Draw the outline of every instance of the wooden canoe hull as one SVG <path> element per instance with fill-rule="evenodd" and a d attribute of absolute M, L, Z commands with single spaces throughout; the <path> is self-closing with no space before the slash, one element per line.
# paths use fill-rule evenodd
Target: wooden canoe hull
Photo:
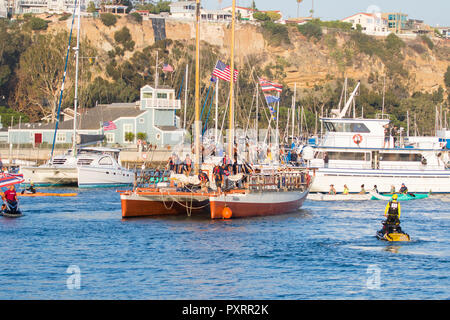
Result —
<path fill-rule="evenodd" d="M 230 208 L 232 212 L 232 218 L 242 218 L 258 216 L 266 216 L 279 215 L 297 211 L 303 204 L 307 196 L 308 192 L 294 191 L 288 191 L 270 192 L 267 191 L 259 193 L 237 194 L 223 195 L 215 197 L 210 197 L 211 219 L 222 219 L 222 210 L 226 207 Z"/>

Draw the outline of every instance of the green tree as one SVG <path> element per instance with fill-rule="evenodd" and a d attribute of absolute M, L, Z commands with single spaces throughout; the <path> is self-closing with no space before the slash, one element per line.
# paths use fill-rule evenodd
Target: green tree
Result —
<path fill-rule="evenodd" d="M 20 63 L 17 72 L 18 80 L 15 93 L 15 97 L 18 111 L 27 112 L 33 120 L 38 120 L 44 116 L 51 115 L 52 121 L 56 119 L 55 113 L 60 91 L 64 66 L 64 60 L 67 48 L 68 36 L 67 32 L 62 32 L 54 36 L 50 34 L 35 36 L 33 44 L 27 48 L 20 58 Z M 66 87 L 70 86 L 71 80 L 66 77 Z M 73 59 L 69 59 L 71 68 L 73 65 Z M 67 90 L 64 94 L 67 95 Z"/>
<path fill-rule="evenodd" d="M 269 21 L 270 19 L 270 18 L 266 13 L 260 12 L 256 12 L 254 13 L 253 14 L 253 18 L 259 21 Z"/>
<path fill-rule="evenodd" d="M 450 89 L 450 66 L 448 66 L 446 71 L 444 75 L 444 82 L 447 88 Z"/>
<path fill-rule="evenodd" d="M 125 141 L 132 142 L 134 141 L 135 135 L 133 132 L 125 132 Z"/>
<path fill-rule="evenodd" d="M 96 12 L 97 10 L 93 1 L 90 1 L 86 10 L 87 12 L 92 13 Z"/>
<path fill-rule="evenodd" d="M 134 48 L 135 43 L 132 39 L 130 32 L 128 28 L 124 26 L 123 28 L 119 30 L 114 33 L 114 38 L 116 42 L 122 46 L 124 50 L 132 51 Z"/>
<path fill-rule="evenodd" d="M 117 20 L 116 16 L 114 14 L 108 13 L 102 13 L 101 15 L 100 13 L 100 18 L 103 24 L 108 27 L 113 26 L 116 24 Z"/>
<path fill-rule="evenodd" d="M 147 133 L 143 132 L 138 132 L 136 136 L 138 140 L 145 141 L 147 140 Z"/>

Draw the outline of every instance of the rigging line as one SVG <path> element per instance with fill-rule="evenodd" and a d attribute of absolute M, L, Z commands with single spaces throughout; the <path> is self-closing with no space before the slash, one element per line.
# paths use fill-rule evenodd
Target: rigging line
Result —
<path fill-rule="evenodd" d="M 50 159 L 53 160 L 53 156 L 56 138 L 56 134 L 58 129 L 61 106 L 63 96 L 64 86 L 66 76 L 68 61 L 69 56 L 70 52 L 70 47 L 73 31 L 74 22 L 76 13 L 77 5 L 77 0 L 74 0 L 74 10 L 72 18 L 71 27 L 69 38 L 69 42 L 68 44 L 64 70 L 62 83 L 61 86 L 60 95 L 57 113 L 57 117 L 55 127 L 52 146 L 51 155 Z M 72 138 L 75 139 L 75 137 Z"/>

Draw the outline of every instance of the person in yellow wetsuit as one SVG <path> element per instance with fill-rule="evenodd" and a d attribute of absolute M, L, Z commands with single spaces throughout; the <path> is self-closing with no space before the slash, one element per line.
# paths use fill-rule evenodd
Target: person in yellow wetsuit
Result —
<path fill-rule="evenodd" d="M 393 194 L 391 202 L 390 200 L 386 206 L 384 214 L 386 218 L 386 220 L 384 223 L 384 231 L 392 232 L 390 231 L 395 227 L 399 232 L 401 231 L 400 226 L 401 207 L 399 202 L 397 200 L 399 195 L 395 194 Z"/>

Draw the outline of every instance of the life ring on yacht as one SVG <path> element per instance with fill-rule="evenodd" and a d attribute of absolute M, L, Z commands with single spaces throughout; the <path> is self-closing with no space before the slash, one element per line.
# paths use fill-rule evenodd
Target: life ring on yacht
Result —
<path fill-rule="evenodd" d="M 353 137 L 353 142 L 358 145 L 362 142 L 363 138 L 360 134 L 355 134 Z"/>

